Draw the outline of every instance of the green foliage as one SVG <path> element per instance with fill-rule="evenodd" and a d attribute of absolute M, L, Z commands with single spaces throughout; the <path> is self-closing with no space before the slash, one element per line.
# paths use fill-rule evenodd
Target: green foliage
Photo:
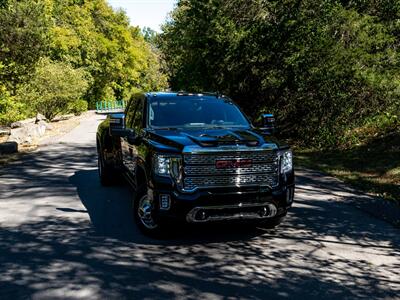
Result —
<path fill-rule="evenodd" d="M 21 103 L 15 101 L 14 97 L 10 96 L 5 87 L 0 85 L 0 125 L 10 125 L 11 123 L 24 118 L 26 116 L 24 113 L 24 105 Z"/>
<path fill-rule="evenodd" d="M 118 99 L 127 98 L 133 92 L 137 90 L 149 91 L 149 89 L 159 90 L 166 87 L 166 77 L 160 73 L 157 56 L 142 35 L 139 29 L 130 26 L 127 16 L 121 11 L 115 12 L 102 0 L 74 2 L 62 0 L 54 0 L 54 15 L 57 25 L 52 29 L 53 41 L 50 54 L 53 59 L 67 61 L 77 67 L 83 67 L 91 74 L 93 81 L 88 90 L 85 98 L 93 106 L 95 102 L 112 94 Z"/>
<path fill-rule="evenodd" d="M 121 11 L 114 11 L 105 0 L 78 1 L 73 0 L 9 0 L 0 2 L 0 82 L 18 102 L 26 104 L 26 114 L 35 114 L 34 109 L 38 109 L 52 115 L 67 110 L 67 103 L 77 101 L 73 109 L 80 110 L 84 108 L 83 102 L 76 99 L 83 99 L 93 108 L 95 102 L 110 95 L 119 99 L 127 99 L 133 93 L 139 91 L 159 90 L 167 87 L 167 79 L 160 69 L 159 55 L 156 48 L 145 40 L 139 28 L 130 26 L 127 16 Z M 40 92 L 44 92 L 44 97 L 39 97 Z M 77 76 L 75 80 L 71 77 L 74 73 Z M 54 79 L 49 77 L 55 75 Z"/>
<path fill-rule="evenodd" d="M 22 101 L 25 101 L 26 105 L 30 105 L 32 110 L 42 113 L 46 118 L 50 120 L 60 113 L 66 112 L 71 105 L 84 94 L 88 86 L 86 78 L 86 72 L 81 69 L 75 69 L 69 64 L 61 62 L 53 62 L 48 59 L 42 59 L 38 64 L 37 68 L 30 81 L 21 88 L 18 94 Z"/>
<path fill-rule="evenodd" d="M 337 177 L 359 189 L 379 196 L 400 203 L 400 131 L 396 131 L 382 136 L 375 136 L 367 141 L 360 145 L 354 145 L 350 148 L 344 149 L 322 150 L 303 150 L 297 149 L 295 152 L 295 163 L 297 166 L 320 170 L 326 173 Z"/>
<path fill-rule="evenodd" d="M 180 0 L 170 20 L 164 25 L 164 31 L 158 39 L 170 78 L 171 87 L 176 90 L 219 91 L 232 96 L 252 117 L 256 117 L 262 112 L 271 112 L 276 115 L 283 135 L 307 144 L 322 147 L 329 147 L 344 143 L 344 132 L 362 125 L 368 118 L 385 113 L 394 107 L 400 96 L 400 55 L 398 50 L 400 26 L 398 20 L 400 8 L 399 1 L 380 1 L 386 5 L 365 5 L 366 1 L 296 1 L 290 0 L 274 1 L 218 0 L 203 1 L 197 0 Z"/>
<path fill-rule="evenodd" d="M 0 8 L 0 61 L 4 66 L 0 73 L 0 80 L 14 95 L 19 83 L 23 82 L 34 67 L 39 58 L 45 55 L 49 41 L 49 29 L 51 24 L 49 0 L 26 1 L 9 0 L 7 4 Z"/>
<path fill-rule="evenodd" d="M 144 36 L 145 41 L 151 44 L 155 44 L 157 37 L 157 32 L 152 29 L 148 27 L 144 27 L 142 30 L 143 38 Z"/>
<path fill-rule="evenodd" d="M 88 102 L 84 100 L 80 99 L 78 99 L 68 104 L 67 108 L 67 112 L 72 113 L 73 113 L 76 115 L 80 115 L 84 112 L 88 110 Z"/>

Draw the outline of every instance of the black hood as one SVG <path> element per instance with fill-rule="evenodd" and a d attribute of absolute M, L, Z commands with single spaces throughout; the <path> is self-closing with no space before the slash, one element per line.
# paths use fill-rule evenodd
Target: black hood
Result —
<path fill-rule="evenodd" d="M 204 148 L 224 146 L 233 146 L 238 145 L 250 147 L 260 147 L 266 144 L 273 148 L 279 148 L 283 146 L 272 136 L 267 132 L 257 129 L 230 128 L 222 129 L 179 129 L 167 130 L 163 129 L 157 130 L 148 130 L 148 138 L 156 143 L 161 147 L 164 145 L 168 147 L 173 147 L 181 150 L 188 146 L 198 146 Z"/>

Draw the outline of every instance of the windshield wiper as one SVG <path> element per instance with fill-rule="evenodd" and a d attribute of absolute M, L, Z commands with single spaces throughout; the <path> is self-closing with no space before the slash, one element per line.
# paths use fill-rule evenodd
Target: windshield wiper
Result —
<path fill-rule="evenodd" d="M 204 128 L 211 129 L 219 129 L 236 128 L 240 128 L 245 127 L 247 126 L 237 125 L 209 125 L 211 126 L 207 126 Z"/>
<path fill-rule="evenodd" d="M 179 128 L 175 127 L 152 127 L 153 130 L 176 130 Z"/>

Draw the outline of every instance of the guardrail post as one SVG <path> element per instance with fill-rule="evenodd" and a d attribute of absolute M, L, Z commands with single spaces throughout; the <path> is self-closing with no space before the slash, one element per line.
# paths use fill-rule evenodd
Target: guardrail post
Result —
<path fill-rule="evenodd" d="M 123 110 L 126 108 L 127 102 L 127 101 L 123 99 L 121 100 L 105 99 L 96 102 L 96 111 L 101 112 L 119 110 Z"/>

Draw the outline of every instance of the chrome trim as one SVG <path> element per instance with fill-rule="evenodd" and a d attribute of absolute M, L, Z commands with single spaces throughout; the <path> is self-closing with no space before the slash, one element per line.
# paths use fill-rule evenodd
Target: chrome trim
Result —
<path fill-rule="evenodd" d="M 240 203 L 236 205 L 216 206 L 196 207 L 189 212 L 186 217 L 187 222 L 192 223 L 203 223 L 219 221 L 232 220 L 261 220 L 271 218 L 277 216 L 278 208 L 272 203 L 245 204 Z M 221 212 L 226 209 L 239 209 L 241 208 L 268 208 L 268 215 L 262 216 L 255 212 L 240 212 L 229 215 L 214 216 L 210 216 L 203 220 L 196 219 L 196 215 L 199 211 L 216 210 L 220 210 Z"/>
<path fill-rule="evenodd" d="M 191 153 L 183 155 L 183 178 L 179 187 L 182 192 L 193 192 L 199 189 L 203 189 L 223 187 L 240 187 L 258 185 L 266 185 L 271 188 L 273 188 L 279 185 L 279 168 L 280 158 L 277 151 L 265 149 L 262 151 L 255 152 L 250 150 L 242 151 L 226 151 L 226 147 L 224 151 L 209 152 L 205 154 L 195 153 Z M 241 159 L 248 159 L 252 161 L 251 167 L 219 169 L 216 168 L 216 161 L 221 160 L 238 160 Z"/>
<path fill-rule="evenodd" d="M 198 154 L 200 153 L 190 154 L 186 154 L 183 156 L 185 164 L 192 165 L 212 165 L 215 169 L 215 164 L 217 160 L 236 160 L 251 159 L 253 166 L 258 164 L 273 163 L 277 163 L 278 157 L 277 152 L 270 150 L 264 150 L 266 151 L 252 152 L 245 152 L 227 151 L 216 153 Z"/>
<path fill-rule="evenodd" d="M 240 188 L 244 187 L 248 188 L 255 187 L 259 187 L 263 186 L 270 189 L 274 188 L 268 185 L 256 184 L 246 184 L 244 185 L 233 185 L 235 186 L 220 185 L 205 187 L 197 187 L 193 189 L 185 189 L 178 186 L 180 192 L 187 193 L 191 193 L 195 192 L 199 190 L 207 190 L 211 188 L 214 189 L 219 189 L 228 187 L 233 188 Z"/>
<path fill-rule="evenodd" d="M 193 175 L 197 176 L 228 175 L 247 175 L 258 174 L 273 173 L 278 171 L 278 164 L 268 163 L 263 164 L 254 164 L 250 167 L 240 168 L 232 168 L 218 169 L 214 167 L 207 165 L 189 165 L 184 167 L 184 171 L 185 175 L 189 176 Z"/>
<path fill-rule="evenodd" d="M 278 149 L 277 145 L 273 144 L 264 144 L 264 145 L 256 147 L 249 147 L 245 145 L 238 145 L 220 146 L 217 148 L 206 148 L 198 146 L 186 146 L 183 150 L 182 154 L 208 154 L 233 151 L 231 152 L 252 152 L 277 150 Z"/>
<path fill-rule="evenodd" d="M 197 188 L 213 188 L 217 186 L 234 187 L 246 186 L 251 185 L 266 185 L 270 187 L 275 187 L 278 183 L 277 176 L 273 173 L 265 173 L 263 174 L 251 174 L 245 175 L 243 174 L 237 175 L 215 176 L 189 177 L 185 177 L 183 182 L 184 188 L 189 190 Z"/>

